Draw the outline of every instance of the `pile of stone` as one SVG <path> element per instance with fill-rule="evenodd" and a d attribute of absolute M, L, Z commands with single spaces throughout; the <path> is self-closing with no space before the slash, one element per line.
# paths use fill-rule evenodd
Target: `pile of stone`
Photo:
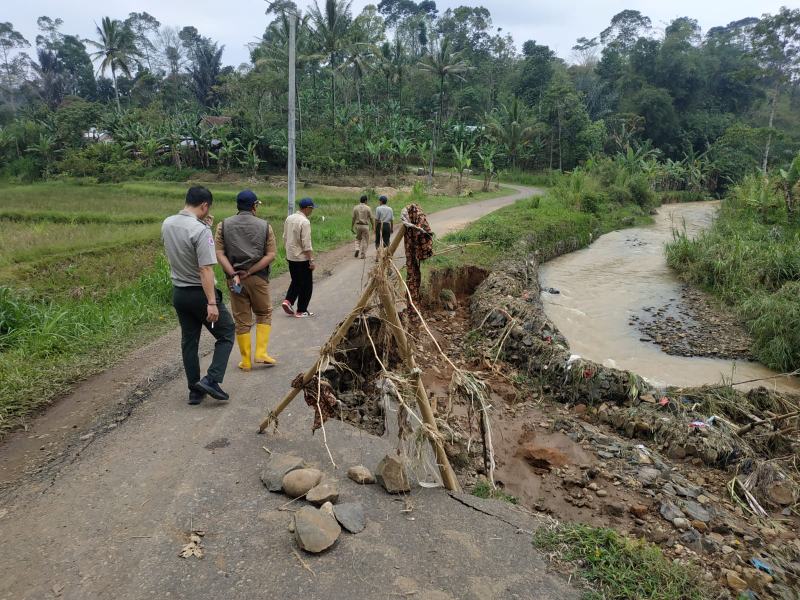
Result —
<path fill-rule="evenodd" d="M 294 500 L 304 499 L 307 504 L 295 512 L 289 525 L 289 531 L 293 533 L 298 547 L 310 553 L 320 553 L 332 547 L 338 539 L 343 529 L 352 534 L 358 534 L 366 528 L 367 522 L 364 506 L 359 502 L 339 502 L 340 496 L 338 482 L 321 471 L 308 465 L 300 457 L 274 453 L 261 474 L 261 481 L 270 492 L 282 493 Z M 402 461 L 395 456 L 387 455 L 378 465 L 375 475 L 367 468 L 362 465 L 350 467 L 347 472 L 348 478 L 360 485 L 379 483 L 389 493 L 410 492 L 409 479 Z"/>

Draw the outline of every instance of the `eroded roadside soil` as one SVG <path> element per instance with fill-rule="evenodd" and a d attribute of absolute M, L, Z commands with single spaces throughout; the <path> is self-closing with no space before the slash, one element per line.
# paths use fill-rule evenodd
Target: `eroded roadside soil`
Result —
<path fill-rule="evenodd" d="M 532 308 L 528 317 L 505 302 L 509 290 L 482 286 L 479 302 L 470 296 L 486 273 L 467 268 L 463 273 L 434 278 L 428 322 L 439 344 L 457 367 L 477 373 L 491 389 L 491 425 L 496 466 L 493 477 L 497 487 L 528 508 L 560 520 L 613 528 L 621 533 L 658 544 L 668 557 L 690 564 L 722 595 L 733 597 L 748 590 L 762 598 L 795 598 L 800 580 L 800 523 L 796 479 L 782 479 L 782 473 L 769 471 L 770 454 L 741 455 L 759 445 L 746 438 L 747 447 L 722 459 L 725 443 L 712 418 L 693 425 L 697 418 L 684 404 L 693 395 L 670 390 L 664 399 L 645 389 L 616 393 L 622 381 L 619 375 L 587 361 L 576 362 L 572 371 L 559 370 L 552 378 L 538 376 L 526 364 L 564 360 L 547 350 L 566 342 L 546 318 L 538 298 L 538 286 L 516 295 L 515 300 Z M 453 370 L 431 342 L 425 342 L 418 352 L 429 367 L 424 381 L 440 414 L 454 431 L 446 450 L 466 487 L 487 480 L 488 473 L 481 433 L 469 406 L 454 401 L 448 392 Z M 736 474 L 766 478 L 753 491 L 765 513 L 756 517 L 750 505 L 729 489 Z M 765 427 L 758 435 L 783 445 L 775 457 L 798 452 L 797 419 L 786 422 L 783 433 Z M 750 402 L 781 406 L 767 390 L 753 390 L 746 396 Z M 487 298 L 505 310 L 504 319 L 478 312 Z M 671 437 L 656 428 L 659 420 L 680 433 Z M 782 401 L 797 406 L 800 398 L 782 395 Z M 441 293 L 442 285 L 451 287 L 455 294 Z M 785 461 L 783 474 L 792 468 Z"/>

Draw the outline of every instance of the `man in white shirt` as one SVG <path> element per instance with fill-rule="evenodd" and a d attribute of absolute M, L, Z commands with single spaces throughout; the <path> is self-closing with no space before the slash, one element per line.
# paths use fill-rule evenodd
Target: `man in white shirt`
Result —
<path fill-rule="evenodd" d="M 375 216 L 375 244 L 377 251 L 382 243 L 383 247 L 388 247 L 391 235 L 393 231 L 393 212 L 392 208 L 388 206 L 388 198 L 382 194 L 379 199 L 379 205 L 376 209 Z"/>
<path fill-rule="evenodd" d="M 291 279 L 291 283 L 281 306 L 287 315 L 299 318 L 306 318 L 315 315 L 307 310 L 313 291 L 313 280 L 312 273 L 315 268 L 311 238 L 311 226 L 308 218 L 312 213 L 315 206 L 311 198 L 303 198 L 300 202 L 298 211 L 286 219 L 283 234 Z M 297 301 L 297 310 L 293 308 Z"/>

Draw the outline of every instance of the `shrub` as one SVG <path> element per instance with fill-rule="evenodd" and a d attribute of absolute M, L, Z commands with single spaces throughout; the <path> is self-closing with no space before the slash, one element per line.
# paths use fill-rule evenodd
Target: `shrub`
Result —
<path fill-rule="evenodd" d="M 3 168 L 3 174 L 7 177 L 11 177 L 19 183 L 30 183 L 37 179 L 41 176 L 41 169 L 36 159 L 30 156 L 24 156 L 11 161 Z"/>
<path fill-rule="evenodd" d="M 642 208 L 647 209 L 655 206 L 656 200 L 656 196 L 652 189 L 648 178 L 643 174 L 637 174 L 630 178 L 627 185 L 632 201 Z"/>
<path fill-rule="evenodd" d="M 800 281 L 786 282 L 777 292 L 771 294 L 765 293 L 752 295 L 742 306 L 742 312 L 750 322 L 750 329 L 754 339 L 754 348 L 757 359 L 763 363 L 788 372 L 800 365 Z"/>

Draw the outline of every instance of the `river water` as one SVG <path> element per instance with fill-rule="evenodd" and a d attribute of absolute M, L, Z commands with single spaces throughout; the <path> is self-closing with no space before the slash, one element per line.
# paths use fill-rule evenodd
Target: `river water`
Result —
<path fill-rule="evenodd" d="M 671 240 L 673 228 L 685 229 L 690 236 L 709 227 L 719 206 L 718 201 L 662 205 L 653 225 L 616 231 L 603 235 L 587 248 L 556 258 L 540 268 L 540 281 L 543 289 L 556 287 L 561 294 L 542 293 L 546 313 L 568 340 L 572 353 L 608 366 L 632 371 L 659 385 L 690 386 L 719 383 L 723 380 L 736 382 L 776 375 L 759 363 L 696 357 L 670 356 L 653 343 L 640 341 L 641 333 L 629 322 L 632 315 L 644 316 L 643 307 L 658 306 L 680 297 L 681 284 L 665 262 L 664 245 Z M 781 378 L 755 384 L 785 391 L 799 391 L 800 387 L 796 382 Z"/>

